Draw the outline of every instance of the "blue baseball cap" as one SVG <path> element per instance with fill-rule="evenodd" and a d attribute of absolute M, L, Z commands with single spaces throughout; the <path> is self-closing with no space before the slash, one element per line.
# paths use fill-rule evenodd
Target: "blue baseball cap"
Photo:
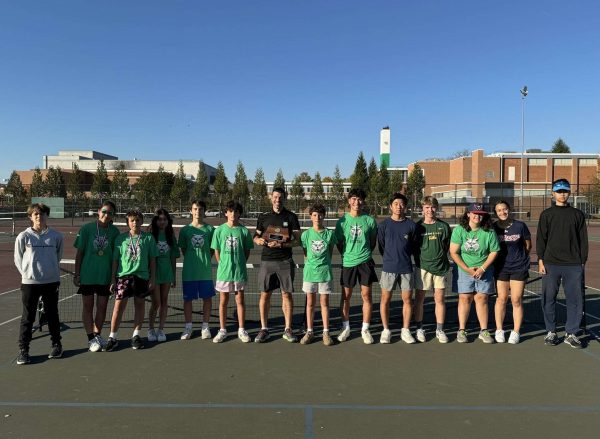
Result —
<path fill-rule="evenodd" d="M 488 214 L 488 212 L 484 210 L 484 208 L 483 204 L 473 203 L 468 206 L 468 212 L 477 214 L 482 215 Z"/>
<path fill-rule="evenodd" d="M 570 183 L 565 179 L 561 179 L 555 181 L 552 186 L 552 190 L 553 192 L 564 191 L 571 192 Z"/>

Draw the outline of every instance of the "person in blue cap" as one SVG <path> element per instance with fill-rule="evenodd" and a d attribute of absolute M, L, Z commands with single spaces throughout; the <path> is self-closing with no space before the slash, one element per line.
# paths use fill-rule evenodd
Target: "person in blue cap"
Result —
<path fill-rule="evenodd" d="M 552 194 L 555 204 L 541 213 L 539 220 L 537 233 L 536 248 L 538 258 L 539 270 L 542 275 L 542 296 L 541 301 L 547 333 L 544 344 L 554 346 L 560 343 L 556 330 L 556 298 L 562 281 L 566 297 L 567 317 L 564 342 L 570 346 L 577 349 L 581 348 L 582 344 L 577 335 L 580 330 L 583 308 L 583 297 L 582 284 L 584 269 L 588 255 L 588 240 L 587 229 L 584 215 L 580 210 L 573 207 L 567 202 L 571 192 L 569 180 L 559 179 L 552 183 Z"/>

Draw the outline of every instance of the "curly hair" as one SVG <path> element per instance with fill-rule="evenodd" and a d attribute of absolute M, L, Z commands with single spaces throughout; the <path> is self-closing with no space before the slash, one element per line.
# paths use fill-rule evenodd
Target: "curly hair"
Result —
<path fill-rule="evenodd" d="M 480 228 L 486 231 L 490 230 L 493 226 L 493 223 L 489 214 L 484 214 L 486 215 L 482 215 L 482 219 L 480 223 Z M 469 214 L 468 207 L 461 217 L 459 223 L 460 226 L 464 228 L 467 232 L 471 230 L 469 223 L 468 212 Z"/>

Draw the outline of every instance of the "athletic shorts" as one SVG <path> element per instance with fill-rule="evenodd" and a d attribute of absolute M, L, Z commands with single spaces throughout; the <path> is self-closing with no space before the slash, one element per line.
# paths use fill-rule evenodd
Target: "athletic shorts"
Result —
<path fill-rule="evenodd" d="M 295 265 L 292 259 L 291 258 L 280 261 L 275 261 L 265 260 L 261 261 L 258 277 L 258 287 L 261 292 L 271 292 L 277 289 L 281 289 L 282 292 L 289 293 L 294 293 L 294 288 L 293 283 L 295 272 Z"/>
<path fill-rule="evenodd" d="M 214 285 L 212 280 L 201 280 L 197 281 L 183 281 L 182 283 L 183 301 L 191 301 L 201 299 L 207 299 L 212 297 L 216 295 Z"/>
<path fill-rule="evenodd" d="M 500 271 L 495 277 L 497 281 L 501 281 L 508 282 L 512 280 L 515 281 L 525 281 L 529 278 L 529 274 L 528 269 L 524 271 L 517 271 L 513 272 L 509 271 Z"/>
<path fill-rule="evenodd" d="M 485 271 L 480 279 L 476 279 L 471 276 L 455 265 L 453 269 L 453 290 L 460 294 L 477 292 L 490 295 L 495 293 L 495 287 L 493 267 L 490 267 Z"/>
<path fill-rule="evenodd" d="M 414 279 L 415 289 L 419 290 L 428 291 L 432 289 L 446 289 L 446 276 L 436 275 L 425 270 L 419 267 L 415 267 L 414 275 Z"/>
<path fill-rule="evenodd" d="M 329 294 L 332 292 L 333 283 L 332 281 L 322 282 L 310 282 L 304 281 L 302 289 L 306 294 L 312 293 Z"/>
<path fill-rule="evenodd" d="M 117 278 L 116 290 L 115 295 L 115 300 L 119 300 L 131 298 L 131 297 L 144 298 L 150 295 L 149 287 L 149 281 L 136 276 L 126 276 Z"/>
<path fill-rule="evenodd" d="M 412 291 L 414 286 L 413 277 L 412 273 L 403 274 L 393 273 L 382 271 L 379 282 L 381 289 L 386 291 L 391 292 L 398 288 L 402 291 Z"/>
<path fill-rule="evenodd" d="M 245 282 L 227 281 L 219 281 L 217 280 L 215 284 L 215 289 L 219 292 L 230 293 L 234 293 L 240 291 L 244 291 L 246 283 Z"/>
<path fill-rule="evenodd" d="M 374 261 L 371 259 L 363 263 L 353 267 L 343 267 L 341 273 L 340 284 L 346 288 L 353 288 L 358 281 L 361 286 L 371 286 L 375 282 L 379 282 L 375 270 L 375 266 Z"/>
<path fill-rule="evenodd" d="M 110 285 L 80 285 L 79 290 L 78 288 L 77 294 L 84 296 L 90 296 L 96 294 L 99 296 L 107 296 L 105 297 L 111 296 Z"/>

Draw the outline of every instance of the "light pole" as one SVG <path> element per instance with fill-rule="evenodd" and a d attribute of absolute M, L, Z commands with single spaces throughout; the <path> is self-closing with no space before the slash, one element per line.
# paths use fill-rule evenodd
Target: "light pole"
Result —
<path fill-rule="evenodd" d="M 528 89 L 526 85 L 520 90 L 522 97 L 522 147 L 520 173 L 520 195 L 519 210 L 523 213 L 523 203 L 524 181 L 524 165 L 525 143 L 525 99 L 528 94 Z"/>

